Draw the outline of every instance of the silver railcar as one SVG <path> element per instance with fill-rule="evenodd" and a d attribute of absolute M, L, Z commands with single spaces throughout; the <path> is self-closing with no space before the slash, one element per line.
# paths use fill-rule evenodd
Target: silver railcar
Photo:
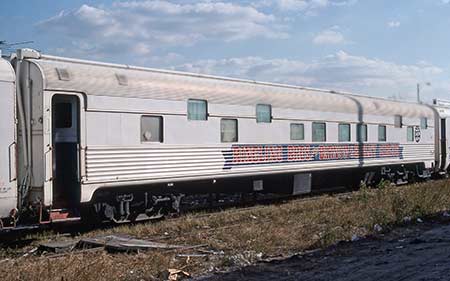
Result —
<path fill-rule="evenodd" d="M 449 123 L 450 109 L 441 104 L 430 105 L 388 100 L 332 91 L 267 83 L 87 61 L 44 55 L 34 50 L 21 49 L 9 60 L 0 60 L 0 215 L 3 227 L 14 224 L 18 218 L 39 219 L 40 223 L 62 221 L 79 217 L 82 210 L 87 208 L 103 218 L 119 221 L 130 220 L 131 213 L 150 212 L 155 204 L 178 201 L 180 194 L 187 192 L 189 184 L 206 186 L 203 191 L 210 192 L 248 184 L 253 191 L 263 191 L 271 187 L 271 178 L 285 177 L 293 194 L 309 193 L 316 174 L 338 173 L 345 171 L 366 181 L 377 177 L 402 182 L 448 171 Z"/>

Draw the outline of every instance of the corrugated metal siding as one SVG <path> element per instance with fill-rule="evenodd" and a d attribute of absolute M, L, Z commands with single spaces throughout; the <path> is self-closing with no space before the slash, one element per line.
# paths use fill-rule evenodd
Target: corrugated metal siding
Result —
<path fill-rule="evenodd" d="M 434 158 L 435 148 L 433 144 L 422 144 L 410 143 L 408 144 L 403 144 L 402 146 L 404 147 L 403 152 L 403 158 L 406 160 L 420 160 L 420 162 L 430 161 L 434 161 Z"/>
<path fill-rule="evenodd" d="M 357 167 L 362 163 L 357 159 L 333 161 L 289 162 L 237 166 L 227 169 L 226 164 L 233 156 L 231 147 L 173 147 L 164 146 L 152 148 L 124 148 L 88 147 L 86 154 L 87 183 L 98 183 L 105 182 L 168 179 L 198 176 L 211 176 L 226 175 L 235 176 L 246 173 L 270 173 L 282 171 L 291 171 L 295 169 L 299 171 L 321 168 Z M 434 147 L 431 143 L 426 145 L 407 144 L 401 145 L 403 158 L 392 159 L 388 158 L 364 159 L 363 166 L 382 165 L 386 162 L 404 163 L 434 161 Z"/>
<path fill-rule="evenodd" d="M 223 167 L 224 161 L 221 148 L 194 148 L 190 147 L 182 148 L 162 148 L 88 148 L 86 154 L 86 173 L 88 182 L 93 182 L 140 179 L 151 179 L 183 176 L 202 175 L 221 172 Z"/>
<path fill-rule="evenodd" d="M 433 117 L 433 111 L 426 106 L 412 103 L 405 103 L 367 97 L 338 94 L 333 94 L 325 91 L 298 89 L 245 82 L 233 81 L 159 72 L 153 70 L 131 69 L 93 64 L 85 64 L 59 60 L 39 59 L 41 60 L 31 60 L 42 68 L 45 79 L 45 88 L 52 90 L 67 90 L 88 93 L 88 108 L 89 106 L 89 95 L 96 95 L 118 97 L 129 97 L 147 99 L 174 100 L 186 100 L 190 98 L 206 99 L 211 103 L 241 105 L 254 105 L 258 103 L 265 103 L 270 104 L 274 107 L 313 110 L 320 111 L 354 113 L 380 115 L 393 115 L 398 114 L 408 117 Z M 71 76 L 71 81 L 62 81 L 58 79 L 57 68 L 67 69 Z M 125 75 L 129 81 L 127 86 L 119 85 L 115 74 Z"/>

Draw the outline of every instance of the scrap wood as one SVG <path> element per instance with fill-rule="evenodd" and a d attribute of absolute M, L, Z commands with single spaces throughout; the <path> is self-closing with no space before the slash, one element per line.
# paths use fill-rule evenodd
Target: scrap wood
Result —
<path fill-rule="evenodd" d="M 39 249 L 42 252 L 51 252 L 57 254 L 50 257 L 58 257 L 65 254 L 87 252 L 86 250 L 102 250 L 104 249 L 110 252 L 137 252 L 141 250 L 149 250 L 154 249 L 174 251 L 180 251 L 200 248 L 208 245 L 196 245 L 192 246 L 174 245 L 166 243 L 156 242 L 134 238 L 129 236 L 111 235 L 105 235 L 107 236 L 102 236 L 87 238 L 83 238 L 79 240 L 63 241 L 57 241 L 41 243 L 39 247 L 24 255 L 25 256 L 32 254 Z"/>
<path fill-rule="evenodd" d="M 69 252 L 65 252 L 63 253 L 46 256 L 44 257 L 47 258 L 56 258 L 71 255 L 75 255 L 89 253 L 93 253 L 104 249 L 99 247 L 98 247 L 96 248 L 92 248 L 80 250 Z"/>
<path fill-rule="evenodd" d="M 33 248 L 21 256 L 20 256 L 16 259 L 19 260 L 23 258 L 25 258 L 35 253 L 36 251 L 37 253 L 38 248 L 36 247 L 34 248 Z M 4 260 L 1 262 L 4 262 L 8 260 L 8 259 Z"/>
<path fill-rule="evenodd" d="M 107 236 L 103 236 L 91 238 L 85 238 L 80 240 L 76 248 L 96 248 L 101 247 L 109 251 L 132 252 L 142 250 L 158 249 L 169 250 L 184 250 L 207 246 L 205 245 L 187 246 L 173 245 L 165 243 L 155 242 L 133 238 L 128 236 L 109 235 Z"/>
<path fill-rule="evenodd" d="M 191 276 L 188 272 L 178 269 L 168 269 L 160 274 L 160 278 L 165 280 L 172 281 L 176 281 L 188 278 L 191 278 Z"/>
<path fill-rule="evenodd" d="M 33 254 L 34 253 L 38 250 L 38 248 L 34 248 L 32 249 L 20 257 L 26 257 Z"/>
<path fill-rule="evenodd" d="M 220 251 L 208 250 L 200 249 L 196 251 L 198 251 L 198 252 L 211 255 L 223 255 L 225 254 L 224 251 Z"/>
<path fill-rule="evenodd" d="M 201 248 L 206 247 L 209 245 L 207 244 L 198 244 L 200 245 L 188 246 L 180 246 L 179 248 L 171 249 L 169 250 L 174 251 L 178 251 L 189 250 Z"/>
<path fill-rule="evenodd" d="M 40 243 L 38 250 L 41 252 L 47 252 L 58 253 L 69 252 L 73 250 L 76 246 L 78 242 L 79 241 L 74 240 L 70 240 L 68 241 L 55 241 Z"/>
<path fill-rule="evenodd" d="M 175 256 L 180 257 L 185 257 L 187 258 L 196 257 L 200 258 L 207 257 L 209 256 L 206 254 L 178 254 Z"/>

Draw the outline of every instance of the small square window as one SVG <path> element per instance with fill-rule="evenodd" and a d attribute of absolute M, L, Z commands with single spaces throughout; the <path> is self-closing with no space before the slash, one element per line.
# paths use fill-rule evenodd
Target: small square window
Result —
<path fill-rule="evenodd" d="M 428 119 L 426 117 L 422 117 L 421 120 L 421 129 L 427 129 L 428 127 Z"/>
<path fill-rule="evenodd" d="M 379 125 L 378 128 L 378 140 L 379 142 L 383 142 L 387 141 L 387 135 L 386 126 L 384 125 Z"/>
<path fill-rule="evenodd" d="M 403 124 L 403 119 L 401 115 L 396 115 L 394 118 L 394 127 L 397 128 L 402 128 Z"/>
<path fill-rule="evenodd" d="M 339 142 L 350 142 L 351 140 L 351 125 L 349 124 L 339 124 L 339 137 L 338 135 Z"/>
<path fill-rule="evenodd" d="M 188 120 L 207 120 L 208 115 L 207 110 L 207 101 L 203 100 L 189 99 L 188 102 Z"/>
<path fill-rule="evenodd" d="M 221 142 L 237 142 L 238 140 L 238 123 L 237 119 L 221 119 Z"/>
<path fill-rule="evenodd" d="M 312 141 L 315 142 L 325 142 L 326 140 L 326 125 L 327 124 L 323 123 L 314 122 L 312 125 Z"/>
<path fill-rule="evenodd" d="M 258 104 L 256 107 L 256 115 L 257 123 L 271 123 L 272 121 L 272 110 L 271 105 L 263 104 Z"/>
<path fill-rule="evenodd" d="M 293 140 L 304 140 L 304 124 L 296 124 L 292 123 L 290 126 L 290 139 Z"/>
<path fill-rule="evenodd" d="M 141 119 L 141 142 L 163 142 L 163 118 L 160 116 L 142 116 Z"/>
<path fill-rule="evenodd" d="M 56 118 L 54 120 L 54 124 L 55 128 L 62 129 L 64 128 L 67 129 L 72 127 L 72 104 L 67 102 L 66 103 L 62 102 L 58 103 L 54 103 L 53 107 L 54 115 Z"/>
<path fill-rule="evenodd" d="M 365 124 L 358 124 L 357 129 L 357 134 L 358 138 L 357 141 L 360 142 L 367 142 L 368 138 L 367 125 Z"/>
<path fill-rule="evenodd" d="M 407 141 L 410 142 L 414 142 L 414 127 L 412 126 L 408 126 L 407 129 Z"/>

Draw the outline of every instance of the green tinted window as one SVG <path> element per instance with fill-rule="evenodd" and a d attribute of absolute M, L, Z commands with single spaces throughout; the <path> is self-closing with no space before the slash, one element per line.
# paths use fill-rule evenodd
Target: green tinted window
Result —
<path fill-rule="evenodd" d="M 427 129 L 428 127 L 428 119 L 426 117 L 422 117 L 424 118 L 421 118 L 421 129 Z"/>
<path fill-rule="evenodd" d="M 207 120 L 207 102 L 204 100 L 199 100 L 191 99 L 189 100 L 188 101 L 188 120 Z"/>
<path fill-rule="evenodd" d="M 304 140 L 304 125 L 302 124 L 291 124 L 290 127 L 290 139 L 293 140 Z"/>
<path fill-rule="evenodd" d="M 407 141 L 409 142 L 413 142 L 414 140 L 414 127 L 412 126 L 408 126 L 407 129 Z"/>
<path fill-rule="evenodd" d="M 338 136 L 339 142 L 350 142 L 351 140 L 351 125 L 349 124 L 339 124 L 339 138 Z"/>
<path fill-rule="evenodd" d="M 312 141 L 315 142 L 325 142 L 326 140 L 326 124 L 324 123 L 318 123 L 314 122 L 312 125 Z"/>
<path fill-rule="evenodd" d="M 358 142 L 367 142 L 368 136 L 367 129 L 367 125 L 365 124 L 358 124 L 357 128 Z"/>
<path fill-rule="evenodd" d="M 262 104 L 258 104 L 256 107 L 256 114 L 257 122 L 260 123 L 271 123 L 272 119 L 272 114 L 271 105 Z"/>
<path fill-rule="evenodd" d="M 386 126 L 382 125 L 379 125 L 378 130 L 378 141 L 383 142 L 387 140 Z"/>

